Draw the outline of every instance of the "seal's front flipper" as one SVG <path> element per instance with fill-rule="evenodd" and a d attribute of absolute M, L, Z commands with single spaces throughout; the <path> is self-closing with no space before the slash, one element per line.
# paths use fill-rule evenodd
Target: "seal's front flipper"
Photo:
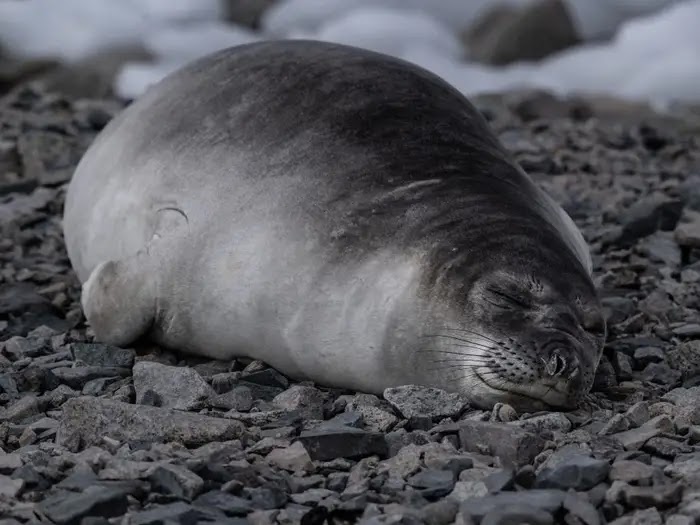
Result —
<path fill-rule="evenodd" d="M 148 331 L 154 320 L 156 309 L 153 276 L 148 277 L 148 272 L 143 272 L 143 251 L 135 256 L 127 259 L 100 263 L 92 272 L 83 286 L 81 302 L 85 315 L 99 342 L 116 346 L 124 346 L 134 342 Z"/>

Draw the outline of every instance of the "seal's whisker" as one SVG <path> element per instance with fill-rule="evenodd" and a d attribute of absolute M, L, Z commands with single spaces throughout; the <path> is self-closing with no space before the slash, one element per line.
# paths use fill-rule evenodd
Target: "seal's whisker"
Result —
<path fill-rule="evenodd" d="M 483 368 L 485 364 L 481 363 L 463 363 L 459 364 L 443 364 L 442 366 L 438 366 L 427 369 L 431 371 L 444 370 L 458 370 L 476 368 Z"/>
<path fill-rule="evenodd" d="M 496 348 L 485 346 L 481 346 L 483 347 L 477 347 L 477 348 L 486 350 L 490 351 L 494 351 L 498 352 L 503 350 L 500 348 Z M 471 344 L 466 345 L 454 343 L 447 343 L 451 346 L 468 348 L 475 345 Z"/>
<path fill-rule="evenodd" d="M 456 377 L 476 377 L 473 375 L 466 374 L 463 372 L 468 372 L 480 367 L 476 366 L 462 366 L 460 367 L 449 367 L 447 372 L 459 372 Z M 500 384 L 505 384 L 505 382 L 501 377 L 499 372 L 480 372 L 478 376 L 482 378 L 487 377 L 491 380 L 496 380 L 501 379 Z"/>
<path fill-rule="evenodd" d="M 435 360 L 431 361 L 434 363 L 451 363 L 468 362 L 491 363 L 494 361 L 490 358 L 468 357 L 463 359 L 453 358 L 449 359 Z"/>
<path fill-rule="evenodd" d="M 463 328 L 444 328 L 444 330 L 451 331 L 470 333 L 479 337 L 481 337 L 496 344 L 500 344 L 501 342 L 484 335 L 478 332 L 471 330 Z"/>
<path fill-rule="evenodd" d="M 444 371 L 448 373 L 453 372 L 461 372 L 467 370 L 474 369 L 472 368 L 477 368 L 481 365 L 461 365 L 459 366 L 443 366 L 426 368 L 427 371 L 435 372 L 440 371 Z M 464 378 L 464 375 L 460 373 L 459 376 Z"/>
<path fill-rule="evenodd" d="M 419 349 L 418 352 L 429 353 L 433 353 L 451 355 L 464 356 L 483 357 L 487 357 L 488 354 L 480 353 L 482 352 L 472 354 L 468 352 L 458 351 L 454 351 L 434 349 Z M 463 346 L 463 348 L 471 348 L 467 346 Z M 480 351 L 482 349 L 476 349 Z"/>
<path fill-rule="evenodd" d="M 458 338 L 459 337 L 443 334 L 425 334 L 420 337 L 439 337 L 454 340 L 461 342 L 472 344 L 476 346 L 480 346 L 488 349 L 492 347 L 483 343 L 471 341 L 466 339 Z"/>
<path fill-rule="evenodd" d="M 484 372 L 479 372 L 479 376 L 483 377 L 488 376 L 496 377 L 501 378 L 501 373 L 502 372 L 498 371 L 489 370 Z"/>

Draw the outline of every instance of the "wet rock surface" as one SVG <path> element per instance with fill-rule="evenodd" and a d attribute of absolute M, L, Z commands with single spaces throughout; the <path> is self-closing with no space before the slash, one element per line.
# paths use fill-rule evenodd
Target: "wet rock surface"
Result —
<path fill-rule="evenodd" d="M 93 342 L 79 306 L 80 288 L 66 256 L 59 224 L 66 183 L 80 155 L 121 106 L 112 100 L 69 101 L 24 85 L 0 101 L 0 510 L 6 523 L 249 523 L 253 524 L 388 523 L 464 524 L 519 523 L 694 523 L 700 516 L 700 232 L 700 137 L 696 130 L 627 117 L 624 123 L 591 118 L 530 108 L 521 114 L 526 95 L 513 99 L 477 101 L 506 146 L 541 185 L 563 204 L 582 230 L 592 249 L 596 280 L 609 322 L 609 337 L 593 391 L 576 411 L 522 414 L 505 404 L 488 411 L 475 410 L 460 395 L 409 385 L 388 390 L 381 396 L 339 391 L 307 383 L 295 383 L 264 364 L 243 360 L 223 363 L 179 355 L 146 344 L 120 349 Z"/>

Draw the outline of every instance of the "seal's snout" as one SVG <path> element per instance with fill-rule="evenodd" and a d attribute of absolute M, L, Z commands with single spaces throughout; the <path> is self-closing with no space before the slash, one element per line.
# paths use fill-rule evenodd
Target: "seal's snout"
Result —
<path fill-rule="evenodd" d="M 546 374 L 554 378 L 573 379 L 580 374 L 579 361 L 577 357 L 572 355 L 567 355 L 567 353 L 558 348 L 552 351 L 550 358 L 545 362 L 545 370 Z"/>

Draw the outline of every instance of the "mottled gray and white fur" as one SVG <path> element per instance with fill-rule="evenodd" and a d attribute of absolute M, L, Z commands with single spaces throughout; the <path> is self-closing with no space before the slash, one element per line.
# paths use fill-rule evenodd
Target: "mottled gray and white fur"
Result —
<path fill-rule="evenodd" d="M 482 407 L 501 401 L 521 406 L 574 406 L 591 387 L 605 335 L 605 325 L 590 273 L 592 265 L 585 241 L 567 214 L 530 180 L 501 146 L 479 113 L 458 91 L 433 74 L 401 60 L 352 47 L 309 41 L 272 41 L 231 48 L 196 61 L 158 83 L 114 119 L 95 140 L 79 164 L 66 195 L 64 230 L 69 256 L 83 285 L 83 308 L 99 342 L 127 346 L 144 335 L 169 348 L 218 359 L 246 356 L 263 360 L 289 376 L 374 393 L 394 385 L 416 383 L 462 392 Z"/>

